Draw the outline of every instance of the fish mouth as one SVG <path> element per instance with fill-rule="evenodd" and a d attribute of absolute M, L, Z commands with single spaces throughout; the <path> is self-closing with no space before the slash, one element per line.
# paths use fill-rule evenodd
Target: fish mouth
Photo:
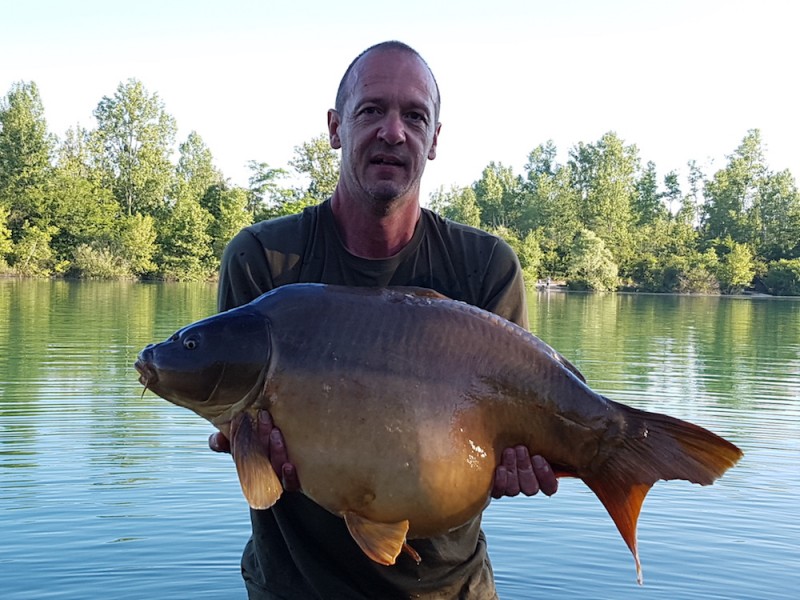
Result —
<path fill-rule="evenodd" d="M 134 368 L 140 373 L 139 382 L 145 387 L 145 391 L 151 388 L 152 385 L 158 381 L 158 377 L 155 369 L 140 357 L 134 362 Z"/>

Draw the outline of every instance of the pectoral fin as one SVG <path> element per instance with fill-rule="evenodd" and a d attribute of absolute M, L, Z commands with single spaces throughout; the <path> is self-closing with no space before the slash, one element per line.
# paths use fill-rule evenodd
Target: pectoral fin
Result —
<path fill-rule="evenodd" d="M 350 534 L 365 554 L 374 561 L 383 565 L 393 565 L 397 557 L 404 547 L 409 525 L 408 520 L 395 523 L 378 523 L 365 518 L 353 512 L 348 511 L 343 515 Z"/>
<path fill-rule="evenodd" d="M 256 425 L 253 419 L 247 414 L 242 414 L 231 443 L 231 449 L 243 493 L 250 507 L 257 509 L 265 509 L 271 507 L 281 496 L 283 489 L 282 485 L 260 443 L 256 438 Z"/>

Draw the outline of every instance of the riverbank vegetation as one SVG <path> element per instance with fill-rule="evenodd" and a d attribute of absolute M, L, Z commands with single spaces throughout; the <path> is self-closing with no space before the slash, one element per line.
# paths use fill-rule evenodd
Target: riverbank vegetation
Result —
<path fill-rule="evenodd" d="M 225 243 L 242 227 L 257 220 L 295 212 L 327 198 L 336 185 L 338 158 L 323 135 L 297 146 L 285 169 L 251 160 L 248 187 L 233 185 L 214 165 L 212 153 L 196 131 L 177 141 L 177 125 L 157 95 L 133 78 L 120 84 L 112 96 L 102 98 L 94 111 L 94 128 L 75 127 L 60 138 L 49 132 L 37 85 L 19 81 L 0 101 L 0 273 L 30 276 L 69 276 L 91 278 L 153 278 L 187 280 L 213 278 Z M 627 289 L 660 292 L 737 293 L 748 289 L 774 294 L 800 295 L 800 193 L 790 171 L 773 172 L 767 165 L 760 131 L 749 130 L 721 168 L 706 174 L 694 160 L 687 161 L 687 171 L 659 174 L 654 162 L 643 163 L 637 147 L 609 132 L 596 141 L 576 144 L 560 163 L 555 142 L 547 141 L 532 149 L 521 175 L 500 163 L 490 163 L 471 185 L 437 190 L 430 198 L 431 207 L 450 218 L 498 233 L 516 249 L 529 280 L 563 279 L 571 289 L 602 290 Z"/>

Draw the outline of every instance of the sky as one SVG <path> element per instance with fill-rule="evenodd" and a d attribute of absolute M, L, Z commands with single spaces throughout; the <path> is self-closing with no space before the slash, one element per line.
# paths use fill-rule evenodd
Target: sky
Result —
<path fill-rule="evenodd" d="M 750 129 L 760 129 L 770 169 L 800 175 L 798 75 L 800 4 L 792 0 L 482 0 L 407 0 L 393 4 L 359 1 L 167 0 L 25 0 L 0 0 L 0 96 L 5 96 L 16 81 L 36 82 L 41 95 L 49 130 L 61 138 L 71 126 L 95 127 L 93 112 L 103 97 L 113 97 L 119 85 L 134 77 L 161 100 L 178 125 L 178 144 L 195 130 L 211 150 L 215 164 L 233 184 L 246 186 L 250 159 L 286 169 L 297 145 L 325 132 L 327 113 L 344 69 L 361 50 L 382 40 L 399 39 L 416 48 L 431 66 L 442 93 L 441 130 L 437 158 L 428 165 L 422 186 L 423 198 L 440 187 L 471 185 L 492 160 L 522 173 L 530 151 L 552 139 L 563 163 L 575 144 L 597 142 L 605 132 L 613 131 L 627 144 L 636 144 L 643 164 L 653 160 L 660 177 L 673 169 L 685 176 L 687 162 L 694 159 L 709 175 L 724 165 Z"/>

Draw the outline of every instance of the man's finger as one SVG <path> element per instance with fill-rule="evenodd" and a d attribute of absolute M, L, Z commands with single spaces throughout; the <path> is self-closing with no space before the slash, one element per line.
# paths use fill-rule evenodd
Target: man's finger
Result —
<path fill-rule="evenodd" d="M 225 435 L 218 431 L 211 434 L 208 441 L 210 449 L 216 452 L 229 453 L 231 452 L 229 439 Z"/>
<path fill-rule="evenodd" d="M 270 413 L 265 410 L 259 410 L 257 417 L 258 421 L 256 425 L 257 433 L 257 437 L 262 445 L 263 446 L 268 448 L 271 444 L 271 434 L 274 429 L 274 425 Z"/>
<path fill-rule="evenodd" d="M 515 454 L 517 470 L 517 474 L 520 491 L 527 496 L 532 496 L 538 493 L 540 488 L 540 484 L 535 473 L 528 450 L 525 446 L 517 446 L 515 449 Z"/>
<path fill-rule="evenodd" d="M 532 458 L 534 475 L 538 481 L 538 486 L 545 495 L 550 496 L 556 493 L 558 486 L 558 480 L 549 464 L 543 457 L 537 455 Z"/>
<path fill-rule="evenodd" d="M 295 468 L 293 464 L 287 462 L 283 464 L 282 471 L 282 481 L 284 489 L 291 492 L 300 490 L 300 482 Z"/>
<path fill-rule="evenodd" d="M 283 465 L 289 461 L 285 443 L 280 430 L 276 427 L 272 429 L 269 438 L 269 449 L 270 461 L 276 473 L 282 473 Z"/>
<path fill-rule="evenodd" d="M 500 465 L 495 469 L 495 476 L 491 496 L 496 499 L 500 498 L 504 496 L 507 483 L 507 472 L 504 466 Z"/>
<path fill-rule="evenodd" d="M 503 456 L 503 465 L 507 473 L 506 485 L 504 491 L 504 495 L 512 497 L 518 495 L 520 492 L 520 487 L 517 469 L 516 451 L 512 448 L 504 449 Z"/>

